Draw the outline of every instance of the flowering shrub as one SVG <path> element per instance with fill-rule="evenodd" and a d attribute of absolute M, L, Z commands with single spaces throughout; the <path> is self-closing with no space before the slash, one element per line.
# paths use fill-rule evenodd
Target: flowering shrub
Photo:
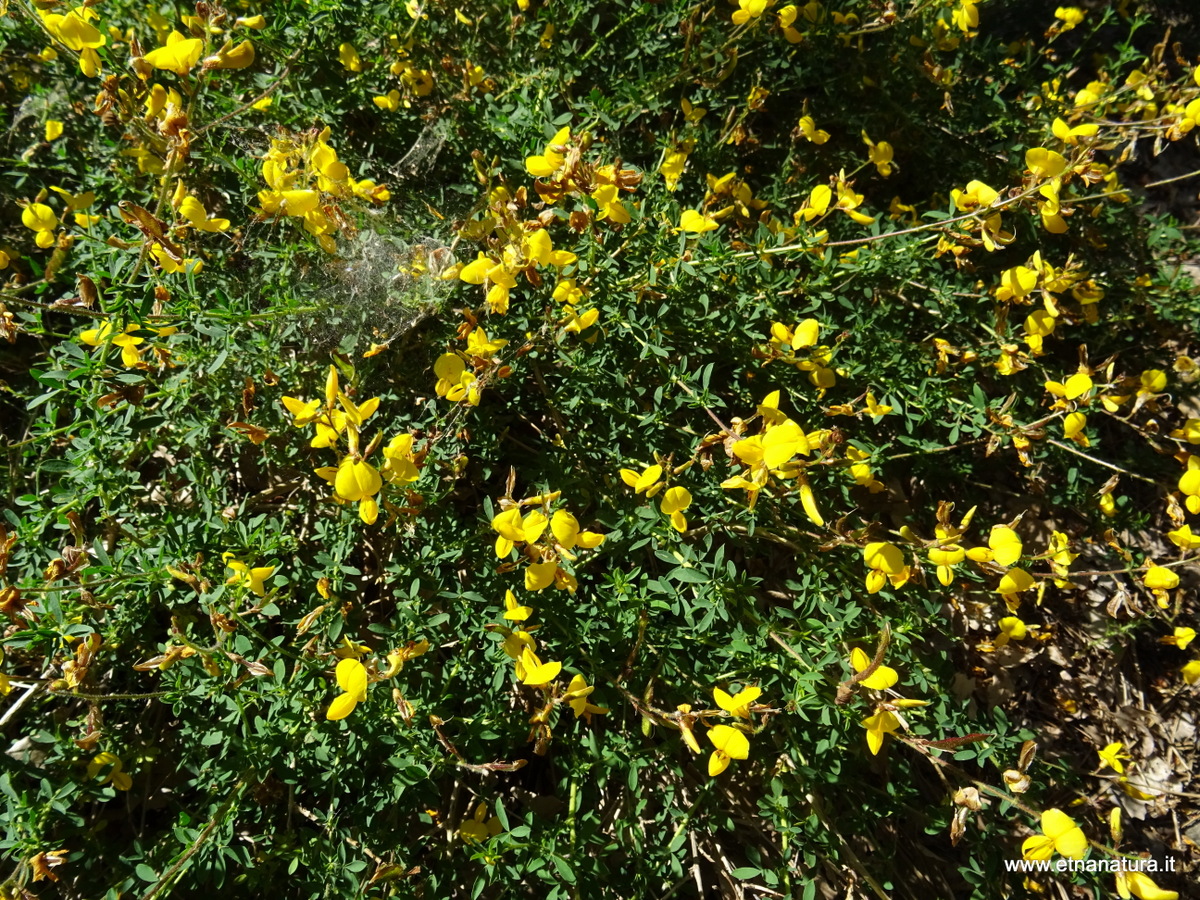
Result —
<path fill-rule="evenodd" d="M 293 0 L 175 5 L 0 0 L 0 101 L 8 114 L 0 228 L 5 503 L 0 523 L 0 723 L 6 742 L 0 897 L 146 898 L 197 894 L 396 897 L 1185 897 L 1196 859 L 1197 555 L 1200 545 L 1200 305 L 1194 283 L 1200 24 L 1167 20 L 1139 1 L 1058 8 L 966 0 L 600 3 Z M 1016 872 L 1006 861 L 1113 860 L 1155 852 L 1158 871 Z"/>

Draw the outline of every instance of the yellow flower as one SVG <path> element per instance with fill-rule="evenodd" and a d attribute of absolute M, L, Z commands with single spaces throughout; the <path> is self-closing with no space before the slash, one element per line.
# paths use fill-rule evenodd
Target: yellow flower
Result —
<path fill-rule="evenodd" d="M 122 762 L 120 758 L 111 752 L 101 752 L 92 759 L 87 768 L 87 778 L 92 779 L 99 778 L 101 784 L 111 783 L 116 790 L 128 791 L 132 786 L 132 779 L 128 774 L 122 771 Z"/>
<path fill-rule="evenodd" d="M 382 450 L 385 461 L 380 474 L 392 484 L 406 484 L 417 480 L 420 474 L 413 455 L 413 435 L 405 433 L 393 437 Z"/>
<path fill-rule="evenodd" d="M 1177 587 L 1180 582 L 1178 574 L 1169 568 L 1158 566 L 1151 562 L 1143 577 L 1143 583 L 1153 594 L 1160 608 L 1167 608 L 1169 601 L 1168 591 Z"/>
<path fill-rule="evenodd" d="M 1027 572 L 1019 568 L 1012 568 L 1003 575 L 996 591 L 1004 596 L 1006 600 L 1013 598 L 1018 594 L 1030 589 L 1034 584 L 1034 578 Z"/>
<path fill-rule="evenodd" d="M 867 737 L 868 747 L 872 755 L 877 755 L 883 746 L 885 735 L 896 731 L 899 727 L 899 721 L 895 714 L 887 710 L 881 710 L 863 720 L 862 724 L 867 730 Z"/>
<path fill-rule="evenodd" d="M 514 621 L 525 621 L 532 615 L 533 611 L 531 607 L 520 605 L 515 596 L 511 590 L 506 590 L 504 619 Z"/>
<path fill-rule="evenodd" d="M 574 515 L 562 509 L 556 511 L 550 519 L 550 528 L 556 542 L 562 550 L 570 551 L 577 546 L 587 549 L 592 549 L 600 545 L 605 539 L 604 535 L 591 531 L 581 530 L 578 521 Z"/>
<path fill-rule="evenodd" d="M 893 170 L 892 162 L 894 154 L 893 148 L 886 140 L 876 143 L 872 141 L 864 130 L 861 137 L 868 148 L 869 160 L 875 165 L 880 175 L 884 177 L 889 177 Z"/>
<path fill-rule="evenodd" d="M 681 214 L 680 227 L 675 230 L 693 233 L 703 233 L 717 229 L 719 225 L 715 220 L 693 209 L 687 209 Z"/>
<path fill-rule="evenodd" d="M 29 203 L 22 212 L 22 223 L 28 228 L 36 233 L 35 241 L 38 247 L 46 249 L 52 246 L 55 241 L 54 232 L 58 225 L 58 220 L 51 208 L 43 203 Z"/>
<path fill-rule="evenodd" d="M 230 220 L 222 218 L 210 218 L 204 206 L 195 196 L 188 195 L 181 202 L 179 208 L 180 215 L 187 220 L 190 226 L 205 232 L 219 232 L 227 230 L 230 226 Z"/>
<path fill-rule="evenodd" d="M 979 25 L 979 13 L 976 4 L 973 0 L 960 0 L 960 4 L 952 13 L 952 21 L 961 31 L 968 34 Z"/>
<path fill-rule="evenodd" d="M 893 668 L 880 664 L 871 675 L 863 679 L 859 683 L 868 688 L 875 690 L 887 690 L 896 684 L 898 680 L 898 673 Z M 854 648 L 850 655 L 850 665 L 857 674 L 865 670 L 871 665 L 871 660 L 861 648 Z"/>
<path fill-rule="evenodd" d="M 63 134 L 64 127 L 61 121 L 51 119 L 46 121 L 45 126 L 45 141 L 50 142 L 55 140 Z"/>
<path fill-rule="evenodd" d="M 716 748 L 710 757 L 708 765 L 708 772 L 711 777 L 715 777 L 727 769 L 732 759 L 747 759 L 749 755 L 749 742 L 745 734 L 736 728 L 726 725 L 716 725 L 708 733 L 708 737 Z"/>
<path fill-rule="evenodd" d="M 359 72 L 363 70 L 363 64 L 354 46 L 347 41 L 339 45 L 338 52 L 338 58 L 343 67 L 349 71 L 354 72 Z"/>
<path fill-rule="evenodd" d="M 459 837 L 466 843 L 476 843 L 484 841 L 499 834 L 502 830 L 502 825 L 497 817 L 488 817 L 488 805 L 481 801 L 477 806 L 472 819 L 465 821 L 458 831 Z"/>
<path fill-rule="evenodd" d="M 1080 137 L 1092 137 L 1098 132 L 1099 126 L 1095 124 L 1085 124 L 1073 127 L 1069 126 L 1062 118 L 1055 118 L 1052 123 L 1052 133 L 1060 140 L 1069 145 L 1077 144 Z"/>
<path fill-rule="evenodd" d="M 672 527 L 681 534 L 687 530 L 687 521 L 683 513 L 692 503 L 692 497 L 689 491 L 683 487 L 678 486 L 667 489 L 660 504 L 660 510 L 669 517 Z"/>
<path fill-rule="evenodd" d="M 636 493 L 646 492 L 648 497 L 654 496 L 661 487 L 658 483 L 663 473 L 663 467 L 656 464 L 647 467 L 640 473 L 630 469 L 620 469 L 620 476 L 627 485 L 634 488 Z"/>
<path fill-rule="evenodd" d="M 903 552 L 896 545 L 886 542 L 870 542 L 864 549 L 864 560 L 869 569 L 866 584 L 869 593 L 877 593 L 889 580 L 895 588 L 900 587 L 907 582 L 911 573 L 909 567 L 905 564 Z"/>
<path fill-rule="evenodd" d="M 525 571 L 525 586 L 528 591 L 541 591 L 555 582 L 558 571 L 557 562 L 552 559 L 538 563 L 530 564 Z"/>
<path fill-rule="evenodd" d="M 830 134 L 826 131 L 816 128 L 814 119 L 810 116 L 804 116 L 799 119 L 798 127 L 805 138 L 810 142 L 820 145 L 825 143 L 830 139 Z M 780 15 L 782 19 L 784 10 L 780 10 Z"/>
<path fill-rule="evenodd" d="M 350 501 L 358 501 L 378 493 L 382 486 L 382 478 L 374 467 L 362 460 L 349 456 L 345 456 L 339 466 L 334 481 L 334 489 L 341 498 Z"/>
<path fill-rule="evenodd" d="M 256 56 L 254 46 L 248 39 L 234 46 L 231 40 L 226 40 L 217 53 L 205 59 L 203 64 L 205 69 L 239 69 L 246 68 L 253 64 Z"/>
<path fill-rule="evenodd" d="M 1132 759 L 1126 754 L 1121 752 L 1124 746 L 1122 742 L 1115 742 L 1107 745 L 1102 749 L 1098 751 L 1100 769 L 1110 767 L 1119 774 L 1124 774 L 1125 768 L 1122 761 Z"/>
<path fill-rule="evenodd" d="M 1028 149 L 1025 155 L 1026 165 L 1036 178 L 1053 178 L 1062 174 L 1067 169 L 1067 160 L 1060 153 L 1040 147 Z"/>
<path fill-rule="evenodd" d="M 521 652 L 520 665 L 523 671 L 519 676 L 522 683 L 532 687 L 541 687 L 550 683 L 560 672 L 562 668 L 561 662 L 551 662 L 543 663 L 527 645 Z"/>
<path fill-rule="evenodd" d="M 967 554 L 963 547 L 955 542 L 941 544 L 928 550 L 928 558 L 937 568 L 937 576 L 940 583 L 947 587 L 952 584 L 954 567 L 965 559 Z M 936 531 L 938 539 L 944 541 L 947 537 L 945 530 L 940 527 Z"/>
<path fill-rule="evenodd" d="M 1180 671 L 1186 683 L 1190 685 L 1200 682 L 1200 659 L 1193 660 L 1183 666 Z"/>
<path fill-rule="evenodd" d="M 1193 514 L 1200 514 L 1200 455 L 1189 455 L 1186 466 L 1186 470 L 1178 482 L 1178 488 L 1186 497 L 1185 504 L 1189 512 Z"/>
<path fill-rule="evenodd" d="M 572 679 L 562 700 L 570 706 L 577 719 L 586 715 L 607 713 L 609 709 L 599 707 L 589 702 L 587 698 L 594 692 L 594 686 L 588 686 L 583 676 L 577 674 Z"/>
<path fill-rule="evenodd" d="M 1084 21 L 1085 11 L 1077 7 L 1059 7 L 1054 11 L 1055 18 L 1061 20 L 1063 24 L 1059 28 L 1059 32 L 1065 32 L 1070 30 Z"/>
<path fill-rule="evenodd" d="M 265 597 L 265 580 L 274 573 L 276 567 L 258 567 L 252 568 L 234 558 L 232 554 L 227 552 L 223 556 L 226 566 L 234 572 L 227 580 L 226 584 L 245 586 L 253 593 L 260 597 Z"/>
<path fill-rule="evenodd" d="M 533 176 L 541 178 L 550 178 L 557 174 L 566 161 L 564 153 L 572 135 L 569 125 L 559 130 L 545 146 L 542 155 L 527 157 L 525 162 L 527 171 Z"/>
<path fill-rule="evenodd" d="M 346 657 L 339 662 L 335 670 L 336 681 L 343 693 L 334 699 L 326 713 L 327 720 L 340 720 L 350 715 L 359 703 L 365 701 L 368 682 L 368 676 L 365 667 L 356 658 Z"/>
<path fill-rule="evenodd" d="M 687 159 L 692 149 L 693 145 L 691 141 L 685 141 L 666 152 L 663 162 L 659 170 L 663 176 L 668 191 L 674 191 L 684 171 Z"/>
<path fill-rule="evenodd" d="M 1001 632 L 993 642 L 993 646 L 999 648 L 1014 640 L 1024 640 L 1028 633 L 1028 628 L 1022 620 L 1014 616 L 1009 616 L 1001 619 L 999 625 Z"/>
<path fill-rule="evenodd" d="M 998 525 L 991 529 L 988 542 L 992 553 L 992 559 L 999 565 L 1008 566 L 1012 565 L 1021 557 L 1023 550 L 1023 545 L 1019 537 L 1014 530 L 1006 526 Z"/>
<path fill-rule="evenodd" d="M 79 6 L 64 14 L 56 13 L 39 12 L 48 31 L 69 48 L 79 53 L 80 70 L 86 77 L 97 77 L 101 68 L 101 62 L 96 50 L 107 43 L 107 38 L 89 21 L 98 18 L 98 14 L 91 7 Z"/>
<path fill-rule="evenodd" d="M 1189 627 L 1176 627 L 1172 635 L 1160 638 L 1160 642 L 1175 646 L 1182 650 L 1186 649 L 1196 637 L 1196 631 Z"/>
<path fill-rule="evenodd" d="M 733 23 L 737 25 L 743 25 L 752 19 L 756 19 L 762 16 L 769 4 L 769 0 L 739 0 L 739 9 L 732 14 L 731 18 Z"/>
<path fill-rule="evenodd" d="M 795 4 L 789 4 L 778 11 L 777 16 L 779 24 L 787 42 L 795 44 L 803 40 L 803 34 L 794 27 L 799 12 Z M 815 5 L 811 2 L 806 8 L 806 17 L 813 18 L 807 15 L 809 7 Z M 803 119 L 800 125 L 803 129 Z M 817 141 L 818 144 L 825 141 Z"/>
<path fill-rule="evenodd" d="M 797 214 L 807 222 L 811 222 L 815 218 L 826 215 L 833 198 L 833 193 L 829 185 L 822 184 L 814 187 L 804 205 Z"/>
<path fill-rule="evenodd" d="M 1163 890 L 1148 876 L 1143 872 L 1134 870 L 1116 872 L 1116 885 L 1118 896 L 1124 900 L 1135 897 L 1139 900 L 1178 900 L 1178 893 L 1174 891 Z"/>
<path fill-rule="evenodd" d="M 177 31 L 172 31 L 168 37 L 165 46 L 149 52 L 144 57 L 145 61 L 156 69 L 171 71 L 181 76 L 186 75 L 197 63 L 203 50 L 204 42 L 198 38 L 186 38 Z"/>
<path fill-rule="evenodd" d="M 750 707 L 761 695 L 761 689 L 755 686 L 749 686 L 744 688 L 737 694 L 732 696 L 720 688 L 714 688 L 713 692 L 715 701 L 719 707 L 736 717 L 750 719 Z"/>
<path fill-rule="evenodd" d="M 1041 814 L 1041 824 L 1042 834 L 1029 837 L 1022 844 L 1022 855 L 1026 860 L 1048 860 L 1056 851 L 1066 858 L 1079 859 L 1085 855 L 1088 845 L 1086 837 L 1074 820 L 1058 809 L 1048 809 Z"/>

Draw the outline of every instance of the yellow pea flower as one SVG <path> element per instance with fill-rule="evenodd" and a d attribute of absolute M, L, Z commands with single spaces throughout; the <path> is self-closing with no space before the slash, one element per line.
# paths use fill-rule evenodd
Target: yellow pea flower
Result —
<path fill-rule="evenodd" d="M 465 821 L 458 831 L 458 836 L 466 843 L 476 843 L 484 841 L 499 834 L 502 830 L 502 825 L 497 817 L 488 817 L 488 805 L 484 802 L 480 802 L 477 806 L 472 819 Z"/>
<path fill-rule="evenodd" d="M 1189 525 L 1185 524 L 1179 528 L 1172 531 L 1167 532 L 1166 535 L 1175 545 L 1184 550 L 1196 549 L 1200 548 L 1200 535 L 1194 535 Z"/>
<path fill-rule="evenodd" d="M 341 660 L 337 665 L 335 671 L 336 680 L 343 693 L 334 699 L 326 713 L 327 720 L 341 720 L 350 715 L 359 703 L 365 701 L 368 682 L 367 670 L 357 659 L 348 657 Z"/>
<path fill-rule="evenodd" d="M 1123 900 L 1128 900 L 1135 897 L 1139 900 L 1178 900 L 1179 895 L 1176 891 L 1163 890 L 1147 875 L 1143 872 L 1135 870 L 1119 871 L 1115 874 L 1117 894 Z"/>
<path fill-rule="evenodd" d="M 1161 643 L 1172 645 L 1177 647 L 1182 650 L 1187 648 L 1196 636 L 1196 631 L 1189 627 L 1176 627 L 1171 635 L 1160 638 Z"/>
<path fill-rule="evenodd" d="M 362 460 L 346 455 L 339 465 L 334 481 L 334 489 L 343 500 L 358 501 L 378 493 L 382 486 L 382 478 L 374 467 Z"/>
<path fill-rule="evenodd" d="M 594 686 L 588 686 L 583 676 L 577 674 L 572 679 L 562 700 L 570 706 L 577 719 L 587 715 L 608 713 L 609 709 L 596 706 L 587 699 L 594 692 Z"/>
<path fill-rule="evenodd" d="M 1030 171 L 1038 178 L 1053 178 L 1062 174 L 1067 169 L 1067 159 L 1055 151 L 1040 147 L 1028 149 L 1025 155 L 1026 164 Z"/>
<path fill-rule="evenodd" d="M 352 72 L 359 72 L 363 70 L 363 64 L 354 46 L 347 41 L 339 45 L 338 52 L 338 59 L 345 69 Z"/>
<path fill-rule="evenodd" d="M 892 668 L 881 664 L 871 675 L 859 682 L 865 687 L 875 690 L 885 690 L 890 688 L 898 682 L 898 673 Z M 871 660 L 862 648 L 854 648 L 850 655 L 850 665 L 857 674 L 865 670 L 871 665 Z"/>
<path fill-rule="evenodd" d="M 1034 586 L 1035 581 L 1032 575 L 1020 568 L 1012 568 L 1002 576 L 997 590 L 1014 611 L 1019 602 L 1018 595 Z"/>
<path fill-rule="evenodd" d="M 749 742 L 745 734 L 736 728 L 724 724 L 714 726 L 708 733 L 709 740 L 713 743 L 715 750 L 711 755 L 708 764 L 708 772 L 711 777 L 715 777 L 727 769 L 732 759 L 747 759 L 749 755 Z"/>
<path fill-rule="evenodd" d="M 1059 32 L 1066 32 L 1081 24 L 1085 17 L 1085 11 L 1077 7 L 1059 7 L 1054 11 L 1055 18 L 1059 19 L 1063 24 L 1058 26 Z"/>
<path fill-rule="evenodd" d="M 491 527 L 499 534 L 495 546 L 497 556 L 501 558 L 507 556 L 515 544 L 525 541 L 524 522 L 519 507 L 513 507 L 494 516 L 491 522 Z"/>
<path fill-rule="evenodd" d="M 937 578 L 942 585 L 947 587 L 952 584 L 954 567 L 965 559 L 967 554 L 964 548 L 956 543 L 948 543 L 928 549 L 928 558 L 937 568 Z M 939 539 L 943 539 L 947 536 L 940 527 L 937 535 Z"/>
<path fill-rule="evenodd" d="M 99 778 L 101 784 L 110 783 L 117 790 L 128 791 L 132 786 L 132 778 L 122 770 L 122 761 L 118 756 L 110 752 L 100 752 L 90 761 L 87 770 L 87 778 L 92 779 Z"/>
<path fill-rule="evenodd" d="M 180 76 L 187 75 L 197 63 L 203 50 L 204 42 L 198 38 L 186 38 L 177 31 L 172 31 L 164 46 L 147 53 L 143 59 L 154 68 L 173 72 Z"/>
<path fill-rule="evenodd" d="M 52 247 L 55 241 L 54 232 L 58 225 L 58 219 L 51 207 L 41 203 L 35 202 L 27 205 L 22 212 L 22 223 L 36 234 L 35 242 L 38 247 L 45 249 Z"/>
<path fill-rule="evenodd" d="M 523 672 L 520 676 L 521 683 L 533 687 L 542 687 L 548 684 L 561 672 L 562 666 L 561 662 L 554 661 L 543 663 L 527 645 L 522 651 L 520 661 Z"/>
<path fill-rule="evenodd" d="M 672 527 L 681 534 L 687 530 L 687 521 L 683 513 L 692 503 L 692 496 L 686 488 L 676 486 L 666 490 L 660 503 L 660 510 L 669 517 Z"/>
<path fill-rule="evenodd" d="M 864 560 L 870 570 L 866 579 L 866 585 L 869 593 L 876 593 L 889 581 L 897 588 L 906 583 L 910 575 L 910 569 L 904 562 L 904 556 L 900 548 L 888 542 L 870 542 L 864 549 Z"/>
<path fill-rule="evenodd" d="M 63 134 L 64 128 L 62 121 L 50 119 L 45 122 L 45 141 L 50 142 L 55 140 Z"/>
<path fill-rule="evenodd" d="M 882 747 L 886 735 L 895 732 L 899 727 L 899 721 L 895 714 L 888 710 L 880 710 L 873 715 L 864 719 L 861 724 L 866 728 L 868 747 L 872 755 L 877 755 Z"/>
<path fill-rule="evenodd" d="M 864 130 L 861 137 L 868 148 L 869 160 L 875 165 L 880 175 L 884 177 L 889 177 L 893 170 L 894 149 L 890 143 L 883 141 L 876 143 L 872 141 Z"/>
<path fill-rule="evenodd" d="M 1099 126 L 1095 124 L 1087 124 L 1071 127 L 1060 118 L 1056 117 L 1052 123 L 1052 133 L 1060 140 L 1069 145 L 1077 144 L 1080 137 L 1092 137 L 1098 132 Z"/>
<path fill-rule="evenodd" d="M 205 59 L 203 65 L 205 69 L 240 69 L 249 67 L 255 60 L 255 50 L 251 41 L 245 40 L 234 46 L 231 40 L 226 40 L 217 53 Z"/>
<path fill-rule="evenodd" d="M 663 162 L 658 170 L 663 176 L 668 191 L 674 191 L 684 171 L 688 157 L 692 149 L 693 145 L 691 141 L 685 141 L 666 152 Z"/>
<path fill-rule="evenodd" d="M 804 205 L 797 214 L 807 222 L 827 214 L 833 198 L 833 192 L 829 185 L 824 184 L 814 187 Z"/>
<path fill-rule="evenodd" d="M 557 174 L 565 162 L 564 152 L 571 137 L 571 131 L 569 125 L 559 130 L 545 146 L 541 155 L 527 157 L 525 162 L 528 173 L 538 178 L 550 178 Z"/>
<path fill-rule="evenodd" d="M 1180 671 L 1185 682 L 1190 685 L 1200 682 L 1200 659 L 1193 660 L 1183 666 Z"/>
<path fill-rule="evenodd" d="M 541 510 L 534 510 L 528 516 L 524 518 L 522 528 L 523 540 L 528 543 L 534 543 L 540 538 L 550 521 Z"/>
<path fill-rule="evenodd" d="M 525 621 L 533 614 L 533 608 L 519 604 L 515 596 L 511 590 L 506 590 L 504 619 L 514 621 Z"/>
<path fill-rule="evenodd" d="M 412 435 L 407 433 L 394 436 L 382 450 L 385 461 L 380 474 L 392 484 L 406 484 L 417 480 L 420 474 L 413 455 L 413 446 L 414 440 Z"/>
<path fill-rule="evenodd" d="M 1014 530 L 1004 525 L 992 526 L 988 541 L 992 554 L 992 558 L 998 565 L 1009 566 L 1016 562 L 1021 556 L 1023 551 L 1023 545 L 1019 537 Z"/>
<path fill-rule="evenodd" d="M 1144 584 L 1152 590 L 1170 590 L 1178 586 L 1180 580 L 1178 574 L 1167 568 L 1151 564 L 1143 577 Z"/>
<path fill-rule="evenodd" d="M 752 19 L 756 19 L 762 16 L 769 4 L 769 0 L 739 0 L 739 9 L 732 14 L 731 18 L 733 23 L 737 25 L 743 25 Z"/>
<path fill-rule="evenodd" d="M 1188 457 L 1185 471 L 1178 481 L 1178 487 L 1185 496 L 1185 504 L 1189 512 L 1193 514 L 1200 514 L 1200 455 L 1192 455 Z"/>
<path fill-rule="evenodd" d="M 1028 860 L 1047 860 L 1056 852 L 1067 858 L 1081 859 L 1087 851 L 1088 843 L 1086 837 L 1074 820 L 1058 809 L 1049 809 L 1042 813 L 1040 819 L 1042 834 L 1029 837 L 1022 843 L 1022 856 Z"/>
<path fill-rule="evenodd" d="M 1132 759 L 1129 755 L 1121 752 L 1124 746 L 1122 742 L 1115 742 L 1107 745 L 1102 749 L 1098 751 L 1100 769 L 1110 767 L 1119 774 L 1123 774 L 1125 769 L 1122 761 Z"/>
<path fill-rule="evenodd" d="M 1005 646 L 1011 641 L 1017 641 L 1024 640 L 1028 633 L 1028 628 L 1022 620 L 1014 616 L 1006 616 L 999 621 L 1000 633 L 993 642 L 995 649 Z"/>
<path fill-rule="evenodd" d="M 803 40 L 803 34 L 794 27 L 794 23 L 798 17 L 799 11 L 793 3 L 779 9 L 777 16 L 780 27 L 787 41 L 793 44 L 798 43 Z M 812 18 L 807 15 L 808 7 L 806 9 L 806 17 Z M 825 141 L 817 141 L 818 144 Z M 808 6 L 814 5 L 810 3 Z"/>
<path fill-rule="evenodd" d="M 656 464 L 649 466 L 640 473 L 630 469 L 620 469 L 620 476 L 627 485 L 635 489 L 635 493 L 641 493 L 646 492 L 648 497 L 654 496 L 660 488 L 658 484 L 663 472 L 662 466 Z"/>
<path fill-rule="evenodd" d="M 227 580 L 226 584 L 243 586 L 259 597 L 265 597 L 265 580 L 274 573 L 276 567 L 259 567 L 251 568 L 233 557 L 232 553 L 226 552 L 223 556 L 226 566 L 234 572 Z"/>
<path fill-rule="evenodd" d="M 734 696 L 719 688 L 714 688 L 713 693 L 715 701 L 720 708 L 739 718 L 750 719 L 750 706 L 761 696 L 762 690 L 755 686 L 746 686 Z"/>
<path fill-rule="evenodd" d="M 525 586 L 528 591 L 540 591 L 555 583 L 557 571 L 557 562 L 552 559 L 540 563 L 530 564 L 525 570 Z"/>
<path fill-rule="evenodd" d="M 1167 608 L 1169 601 L 1168 591 L 1172 590 L 1178 586 L 1180 582 L 1178 574 L 1169 568 L 1158 566 L 1151 562 L 1143 577 L 1143 583 L 1153 594 L 1160 608 Z"/>
<path fill-rule="evenodd" d="M 715 220 L 693 209 L 687 209 L 682 212 L 679 228 L 675 230 L 693 233 L 703 233 L 717 229 L 719 225 Z"/>
<path fill-rule="evenodd" d="M 188 194 L 182 201 L 179 206 L 180 215 L 187 220 L 189 225 L 199 230 L 212 233 L 226 231 L 230 226 L 230 220 L 222 218 L 210 218 L 202 203 L 195 197 Z"/>
<path fill-rule="evenodd" d="M 297 397 L 282 397 L 283 406 L 292 414 L 292 427 L 301 428 L 314 422 L 322 412 L 319 400 L 304 401 Z"/>
<path fill-rule="evenodd" d="M 826 143 L 830 138 L 829 132 L 817 128 L 813 117 L 805 115 L 799 119 L 798 127 L 802 135 L 810 142 L 819 145 Z M 784 10 L 780 10 L 781 18 Z"/>

